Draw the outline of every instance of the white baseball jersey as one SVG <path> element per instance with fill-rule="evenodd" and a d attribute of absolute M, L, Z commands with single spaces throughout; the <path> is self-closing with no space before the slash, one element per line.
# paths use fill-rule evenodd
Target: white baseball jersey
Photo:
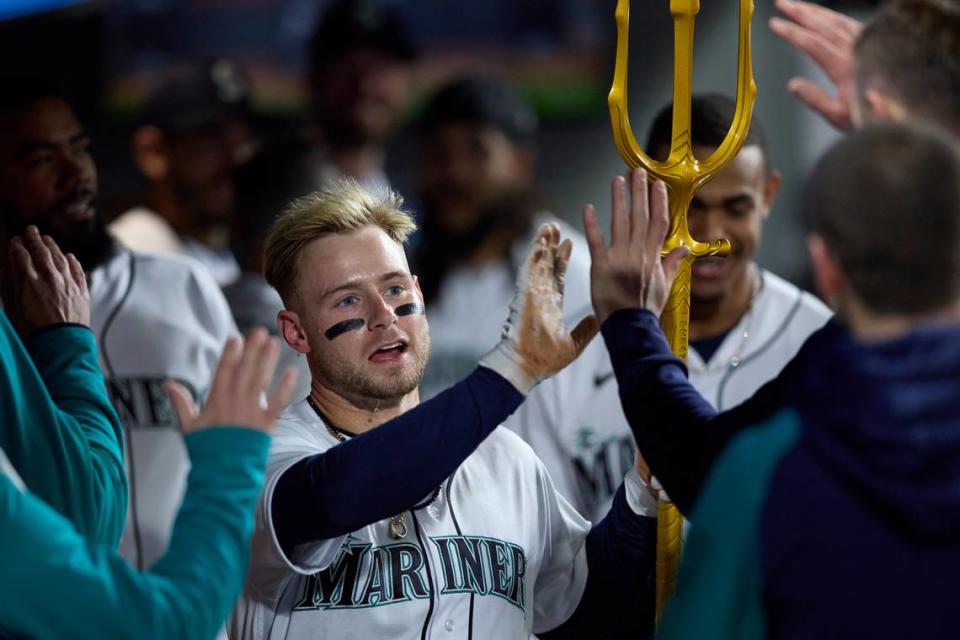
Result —
<path fill-rule="evenodd" d="M 108 229 L 124 246 L 132 250 L 153 253 L 187 256 L 202 264 L 210 271 L 218 285 L 223 286 L 235 281 L 241 274 L 241 269 L 232 251 L 228 249 L 214 250 L 195 240 L 184 236 L 178 236 L 174 229 L 162 216 L 146 207 L 136 207 L 123 213 L 110 223 Z"/>
<path fill-rule="evenodd" d="M 91 327 L 97 339 L 101 367 L 106 377 L 108 391 L 125 429 L 126 458 L 130 498 L 125 532 L 120 547 L 121 554 L 138 568 L 147 568 L 165 551 L 173 522 L 182 499 L 189 462 L 177 419 L 161 384 L 169 377 L 182 383 L 198 402 L 204 398 L 225 341 L 237 331 L 222 293 L 207 270 L 188 258 L 120 250 L 90 274 Z"/>
<path fill-rule="evenodd" d="M 558 626 L 573 613 L 583 593 L 587 576 L 585 541 L 589 526 L 557 491 L 539 459 L 521 439 L 502 427 L 496 429 L 441 487 L 437 501 L 407 514 L 408 535 L 398 541 L 388 536 L 386 519 L 335 539 L 300 545 L 288 557 L 279 546 L 271 520 L 271 501 L 280 476 L 298 461 L 339 445 L 305 400 L 289 407 L 277 424 L 267 470 L 265 490 L 257 511 L 250 576 L 243 598 L 229 625 L 230 638 L 248 640 L 367 639 L 416 640 L 423 638 L 527 640 L 531 634 Z"/>
<path fill-rule="evenodd" d="M 538 453 L 552 476 L 578 510 L 589 517 L 598 517 L 605 513 L 625 471 L 634 464 L 636 446 L 622 409 L 617 382 L 603 340 L 596 340 L 581 357 L 590 365 L 580 368 L 578 380 L 563 389 L 563 394 L 554 400 L 562 407 L 549 415 L 551 422 L 543 424 L 526 421 L 520 434 Z M 809 335 L 824 325 L 831 316 L 830 310 L 817 298 L 767 271 L 761 271 L 762 284 L 751 309 L 729 333 L 707 364 L 692 347 L 687 358 L 691 383 L 713 407 L 721 411 L 733 407 L 752 396 L 763 384 L 774 378 L 795 355 Z"/>

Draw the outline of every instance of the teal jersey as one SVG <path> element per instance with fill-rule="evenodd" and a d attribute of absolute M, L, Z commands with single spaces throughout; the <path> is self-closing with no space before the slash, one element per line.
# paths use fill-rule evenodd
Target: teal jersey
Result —
<path fill-rule="evenodd" d="M 66 324 L 48 328 L 22 344 L 0 309 L 0 413 L 0 624 L 0 637 L 59 638 L 213 638 L 232 607 L 246 576 L 254 504 L 260 491 L 270 438 L 262 432 L 232 427 L 211 428 L 186 436 L 185 441 L 193 466 L 168 550 L 146 573 L 132 567 L 114 550 L 124 525 L 127 498 L 119 421 L 109 401 L 97 361 L 94 339 L 88 328 Z"/>
<path fill-rule="evenodd" d="M 57 325 L 45 328 L 22 344 L 4 313 L 0 313 L 0 359 L 4 374 L 0 382 L 0 445 L 13 467 L 33 494 L 69 521 L 79 534 L 92 542 L 115 546 L 120 539 L 125 522 L 127 498 L 121 425 L 108 397 L 103 377 L 98 365 L 95 341 L 90 329 L 77 325 Z"/>

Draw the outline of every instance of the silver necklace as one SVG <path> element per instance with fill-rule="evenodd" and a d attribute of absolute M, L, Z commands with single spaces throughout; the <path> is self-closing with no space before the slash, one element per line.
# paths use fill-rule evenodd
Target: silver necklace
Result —
<path fill-rule="evenodd" d="M 757 269 L 753 267 L 752 272 L 754 276 L 751 291 L 751 297 L 742 322 L 744 326 L 738 347 L 733 356 L 725 362 L 717 366 L 710 366 L 708 362 L 701 367 L 688 363 L 688 367 L 692 373 L 703 375 L 721 370 L 737 368 L 742 363 L 746 348 L 752 333 L 752 326 L 754 318 L 754 306 L 757 298 L 763 287 L 763 278 Z"/>
<path fill-rule="evenodd" d="M 329 433 L 339 442 L 344 442 L 347 437 L 342 429 L 334 425 L 314 401 L 310 395 L 306 399 L 308 404 L 320 418 Z M 406 513 L 404 512 L 391 517 L 388 522 L 388 533 L 392 539 L 401 539 L 405 537 L 408 531 L 406 523 Z M 442 485 L 436 488 L 428 498 L 412 507 L 411 510 L 418 510 L 429 506 L 438 499 Z"/>

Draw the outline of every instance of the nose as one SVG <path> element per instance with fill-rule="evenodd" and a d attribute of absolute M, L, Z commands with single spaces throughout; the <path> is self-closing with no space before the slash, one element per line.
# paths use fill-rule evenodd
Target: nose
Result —
<path fill-rule="evenodd" d="M 691 211 L 688 220 L 690 231 L 695 240 L 703 242 L 718 240 L 725 237 L 722 221 L 722 217 L 719 211 L 712 208 L 695 211 Z"/>
<path fill-rule="evenodd" d="M 387 329 L 397 323 L 397 318 L 394 307 L 388 304 L 382 296 L 376 296 L 372 302 L 372 306 L 370 320 L 368 325 L 371 330 L 382 330 Z"/>
<path fill-rule="evenodd" d="M 59 169 L 58 178 L 58 187 L 61 192 L 68 192 L 74 190 L 80 183 L 89 181 L 94 175 L 92 163 L 87 156 L 77 154 L 71 152 L 67 152 L 62 155 L 58 164 Z"/>

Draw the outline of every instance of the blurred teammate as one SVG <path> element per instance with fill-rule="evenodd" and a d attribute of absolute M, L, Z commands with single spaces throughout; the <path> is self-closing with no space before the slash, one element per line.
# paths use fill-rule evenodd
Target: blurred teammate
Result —
<path fill-rule="evenodd" d="M 233 62 L 221 59 L 175 67 L 165 73 L 146 100 L 138 128 L 133 132 L 130 143 L 134 160 L 146 182 L 143 205 L 121 214 L 108 228 L 124 245 L 134 250 L 187 255 L 203 263 L 222 287 L 240 276 L 240 268 L 231 252 L 230 235 L 236 203 L 234 173 L 254 152 L 255 142 L 250 123 L 250 91 L 246 78 Z"/>
<path fill-rule="evenodd" d="M 399 10 L 390 3 L 379 0 L 337 0 L 323 13 L 310 40 L 308 52 L 309 67 L 307 82 L 310 104 L 310 122 L 305 135 L 305 144 L 312 150 L 311 161 L 315 189 L 341 177 L 353 178 L 370 187 L 386 186 L 388 182 L 385 172 L 386 147 L 400 125 L 411 97 L 414 61 L 418 51 Z"/>

